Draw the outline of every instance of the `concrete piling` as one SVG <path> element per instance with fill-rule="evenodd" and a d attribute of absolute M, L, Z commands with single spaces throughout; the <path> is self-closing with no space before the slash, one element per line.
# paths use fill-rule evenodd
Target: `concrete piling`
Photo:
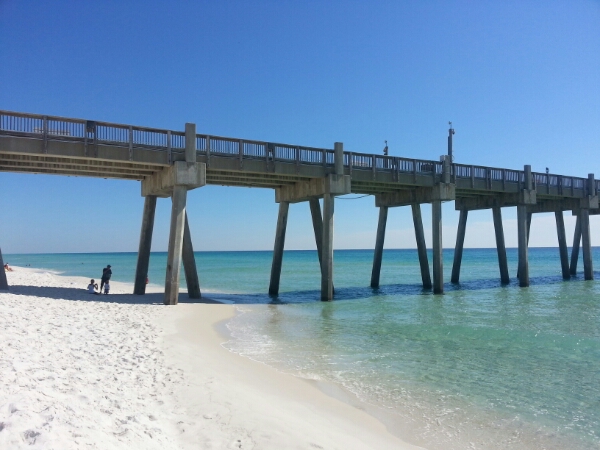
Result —
<path fill-rule="evenodd" d="M 185 216 L 183 244 L 182 251 L 182 257 L 188 293 L 189 298 L 196 299 L 201 298 L 200 285 L 196 264 L 187 215 L 187 210 Z"/>
<path fill-rule="evenodd" d="M 0 250 L 0 290 L 8 290 L 9 288 L 5 271 L 4 266 L 1 249 Z"/>
<path fill-rule="evenodd" d="M 421 211 L 420 204 L 416 203 L 411 204 L 413 220 L 419 260 L 423 289 L 432 289 L 432 284 L 430 274 L 426 245 L 424 234 Z"/>
<path fill-rule="evenodd" d="M 468 214 L 468 209 L 461 209 L 460 212 L 456 243 L 454 257 L 451 279 L 451 283 L 459 283 L 460 273 L 462 258 L 464 241 L 466 230 L 466 226 Z"/>
<path fill-rule="evenodd" d="M 334 195 L 326 192 L 323 197 L 323 232 L 322 255 L 321 299 L 324 301 L 329 301 L 333 299 L 333 245 L 334 223 Z"/>
<path fill-rule="evenodd" d="M 506 252 L 501 211 L 501 207 L 494 207 L 492 208 L 496 242 L 501 283 L 506 284 L 510 283 L 510 279 L 508 269 Z"/>
<path fill-rule="evenodd" d="M 183 239 L 185 226 L 186 203 L 187 195 L 187 187 L 182 185 L 175 185 L 173 188 L 171 217 L 166 276 L 165 285 L 165 292 L 164 303 L 167 305 L 174 305 L 178 303 L 180 275 L 180 271 L 182 260 Z"/>
<path fill-rule="evenodd" d="M 134 288 L 134 294 L 139 295 L 145 294 L 146 286 L 146 281 L 148 274 L 150 256 L 157 197 L 152 195 L 149 195 L 145 197 L 142 221 L 138 254 Z"/>
<path fill-rule="evenodd" d="M 589 220 L 589 209 L 583 208 L 580 210 L 581 224 L 582 246 L 584 267 L 584 280 L 594 280 L 593 269 L 592 257 L 591 248 L 590 229 Z"/>
<path fill-rule="evenodd" d="M 582 235 L 581 226 L 581 218 L 578 213 L 576 220 L 576 224 L 574 232 L 574 236 L 572 249 L 570 267 L 570 275 L 574 276 L 577 272 L 577 265 L 578 261 L 580 244 Z"/>
<path fill-rule="evenodd" d="M 555 211 L 555 215 L 557 231 L 557 235 L 559 247 L 559 252 L 561 263 L 561 267 L 563 279 L 569 279 L 570 277 L 568 256 L 568 252 L 564 222 L 563 213 L 562 211 Z"/>
<path fill-rule="evenodd" d="M 443 279 L 443 260 L 442 237 L 442 219 L 441 200 L 434 200 L 432 203 L 432 229 L 433 251 L 433 294 L 444 294 Z"/>
<path fill-rule="evenodd" d="M 529 275 L 528 254 L 527 231 L 527 210 L 525 205 L 518 205 L 517 210 L 518 245 L 518 270 L 519 284 L 521 287 L 525 287 L 529 286 Z"/>
<path fill-rule="evenodd" d="M 372 270 L 371 287 L 375 288 L 379 287 L 383 248 L 384 244 L 385 234 L 388 212 L 388 207 L 384 206 L 380 207 L 375 250 Z"/>
<path fill-rule="evenodd" d="M 289 202 L 279 202 L 279 211 L 276 232 L 271 272 L 271 276 L 269 288 L 269 295 L 273 296 L 277 296 L 279 291 L 280 279 L 286 231 L 289 206 Z"/>

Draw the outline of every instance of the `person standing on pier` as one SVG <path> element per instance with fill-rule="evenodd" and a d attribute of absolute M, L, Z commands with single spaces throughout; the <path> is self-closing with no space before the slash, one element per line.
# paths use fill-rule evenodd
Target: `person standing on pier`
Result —
<path fill-rule="evenodd" d="M 105 283 L 107 285 L 112 275 L 111 266 L 112 265 L 107 265 L 107 267 L 103 269 L 103 271 L 101 279 L 100 292 L 102 292 Z"/>

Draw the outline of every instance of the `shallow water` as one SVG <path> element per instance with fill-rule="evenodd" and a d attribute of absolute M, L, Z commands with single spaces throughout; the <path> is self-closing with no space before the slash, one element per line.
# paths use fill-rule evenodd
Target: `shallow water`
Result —
<path fill-rule="evenodd" d="M 328 303 L 319 302 L 320 273 L 315 251 L 285 252 L 280 295 L 276 300 L 267 296 L 272 252 L 200 252 L 196 256 L 203 292 L 220 299 L 237 302 L 242 313 L 229 323 L 233 338 L 227 345 L 231 350 L 297 375 L 340 384 L 364 401 L 380 406 L 389 413 L 386 422 L 392 431 L 430 448 L 589 449 L 600 448 L 600 286 L 597 281 L 583 281 L 581 276 L 567 282 L 562 280 L 557 249 L 530 249 L 530 288 L 520 289 L 515 281 L 516 249 L 507 250 L 512 284 L 500 286 L 495 249 L 465 249 L 459 287 L 446 284 L 446 295 L 437 297 L 421 289 L 419 267 L 415 250 L 385 250 L 379 290 L 369 287 L 373 251 L 335 251 L 336 301 Z M 112 264 L 115 281 L 133 281 L 136 254 L 75 254 L 71 255 L 6 255 L 5 260 L 12 264 L 55 269 L 69 275 L 98 276 L 103 266 Z M 159 283 L 164 279 L 165 253 L 152 253 L 149 280 Z M 446 275 L 451 271 L 452 251 L 444 251 Z M 600 261 L 600 249 L 594 249 L 595 261 Z"/>

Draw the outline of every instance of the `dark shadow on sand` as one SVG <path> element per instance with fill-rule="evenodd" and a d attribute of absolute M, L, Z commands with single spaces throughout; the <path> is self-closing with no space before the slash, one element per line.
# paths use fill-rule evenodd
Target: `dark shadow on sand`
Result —
<path fill-rule="evenodd" d="M 148 293 L 144 295 L 124 294 L 89 294 L 86 290 L 78 288 L 58 287 L 44 287 L 20 285 L 9 286 L 9 291 L 2 291 L 15 295 L 32 296 L 55 299 L 61 299 L 75 301 L 104 302 L 109 303 L 163 305 L 164 293 L 160 292 L 156 293 Z M 179 303 L 222 303 L 208 298 L 194 299 L 190 299 L 184 291 L 179 297 Z"/>

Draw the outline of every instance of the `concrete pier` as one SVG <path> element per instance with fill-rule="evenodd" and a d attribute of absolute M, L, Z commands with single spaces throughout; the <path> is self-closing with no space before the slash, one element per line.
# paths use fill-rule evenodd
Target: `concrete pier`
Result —
<path fill-rule="evenodd" d="M 379 217 L 374 255 L 373 265 L 372 269 L 371 286 L 373 288 L 379 287 L 383 248 L 384 244 L 385 234 L 388 212 L 388 207 L 382 205 L 379 209 Z"/>
<path fill-rule="evenodd" d="M 466 231 L 466 226 L 468 214 L 468 210 L 464 209 L 461 209 L 460 212 L 456 243 L 454 257 L 451 279 L 451 283 L 459 283 L 460 273 L 465 235 Z"/>
<path fill-rule="evenodd" d="M 581 229 L 581 218 L 578 213 L 576 220 L 576 224 L 574 232 L 574 236 L 572 249 L 570 267 L 570 275 L 575 276 L 577 272 L 577 267 L 579 255 L 579 251 L 582 234 Z"/>
<path fill-rule="evenodd" d="M 527 231 L 527 210 L 525 205 L 518 205 L 517 210 L 518 245 L 518 270 L 519 284 L 521 287 L 525 287 L 529 286 L 529 275 L 528 254 Z"/>
<path fill-rule="evenodd" d="M 143 213 L 137 262 L 134 289 L 134 294 L 139 295 L 145 294 L 146 288 L 146 280 L 148 276 L 148 272 L 152 238 L 155 214 L 157 197 L 152 195 L 145 196 Z"/>
<path fill-rule="evenodd" d="M 289 206 L 289 202 L 279 202 L 279 210 L 274 247 L 273 257 L 269 290 L 269 295 L 273 296 L 277 296 L 279 291 L 280 279 L 286 231 Z"/>
<path fill-rule="evenodd" d="M 443 283 L 443 260 L 442 237 L 442 219 L 441 200 L 434 200 L 432 203 L 432 230 L 433 252 L 433 294 L 443 294 L 444 290 Z"/>
<path fill-rule="evenodd" d="M 187 190 L 186 186 L 177 185 L 173 187 L 171 216 L 166 275 L 164 304 L 169 305 L 174 305 L 178 303 L 180 275 L 180 271 L 182 260 L 183 236 L 184 236 L 186 208 Z"/>
<path fill-rule="evenodd" d="M 555 211 L 555 215 L 557 231 L 557 236 L 559 247 L 559 252 L 561 263 L 561 267 L 563 279 L 570 279 L 569 267 L 568 252 L 564 222 L 563 211 Z"/>
<path fill-rule="evenodd" d="M 501 283 L 506 284 L 510 283 L 505 244 L 501 211 L 501 207 L 492 208 L 496 242 Z"/>
<path fill-rule="evenodd" d="M 200 284 L 196 264 L 187 214 L 186 212 L 185 217 L 183 242 L 182 253 L 182 257 L 188 293 L 189 298 L 196 299 L 201 298 Z"/>
<path fill-rule="evenodd" d="M 419 260 L 421 274 L 423 287 L 425 289 L 431 289 L 432 285 L 430 273 L 425 239 L 424 234 L 421 211 L 420 204 L 416 203 L 411 204 L 413 220 Z"/>
<path fill-rule="evenodd" d="M 8 290 L 9 288 L 5 271 L 4 266 L 1 249 L 0 250 L 0 290 Z"/>

